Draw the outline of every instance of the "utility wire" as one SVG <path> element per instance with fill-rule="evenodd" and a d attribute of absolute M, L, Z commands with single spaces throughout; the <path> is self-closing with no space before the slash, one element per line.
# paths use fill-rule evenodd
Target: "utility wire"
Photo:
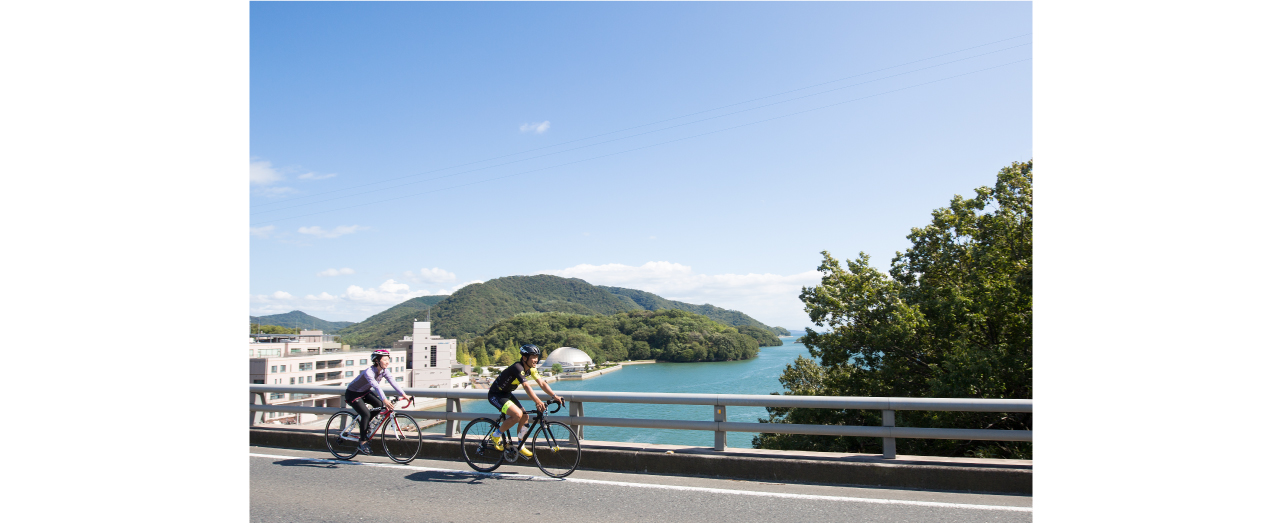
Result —
<path fill-rule="evenodd" d="M 545 154 L 436 177 L 352 194 L 346 194 L 331 198 L 284 207 L 253 212 L 249 215 L 271 213 L 356 196 L 449 178 L 475 172 L 565 153 L 609 143 L 717 119 L 833 92 L 947 65 L 1025 46 L 1030 44 L 1021 44 L 1010 47 L 972 56 L 866 81 L 766 104 L 661 128 Z M 400 178 L 401 179 L 412 177 L 427 173 Z"/>
<path fill-rule="evenodd" d="M 675 117 L 568 141 L 509 154 L 497 156 L 482 160 L 465 163 L 395 178 L 321 192 L 313 194 L 278 200 L 273 202 L 265 202 L 257 205 L 271 205 L 320 196 L 329 193 L 343 191 L 401 180 L 447 170 L 529 153 L 549 148 L 559 147 L 569 144 L 676 120 L 787 94 L 884 71 L 959 53 L 1008 41 L 1029 36 L 1028 33 L 934 56 L 824 82 L 804 87 L 739 102 Z"/>
<path fill-rule="evenodd" d="M 904 87 L 801 111 L 699 134 L 589 158 L 521 172 L 418 193 L 316 212 L 279 219 L 274 222 L 259 223 L 250 227 L 261 226 L 282 221 L 388 202 L 478 184 L 575 164 L 664 145 L 776 120 L 876 97 L 995 69 L 1032 60 L 1028 58 L 1003 64 Z"/>

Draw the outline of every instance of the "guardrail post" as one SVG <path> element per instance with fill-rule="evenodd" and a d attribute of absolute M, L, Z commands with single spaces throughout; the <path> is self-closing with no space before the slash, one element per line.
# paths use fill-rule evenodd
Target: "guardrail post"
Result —
<path fill-rule="evenodd" d="M 445 413 L 459 412 L 461 411 L 460 402 L 460 398 L 447 398 Z M 446 420 L 445 436 L 451 438 L 457 436 L 458 426 L 458 421 L 454 420 Z"/>
<path fill-rule="evenodd" d="M 883 457 L 886 459 L 896 459 L 896 438 L 886 436 L 883 440 Z M 896 427 L 895 410 L 882 410 L 882 426 L 887 427 Z"/>
<path fill-rule="evenodd" d="M 265 393 L 254 393 L 250 392 L 250 400 L 251 404 L 266 405 Z M 250 410 L 250 428 L 256 423 L 265 419 L 265 412 L 257 412 Z"/>
<path fill-rule="evenodd" d="M 579 417 L 583 417 L 584 413 L 583 402 L 575 401 L 569 401 L 569 418 Z M 575 432 L 580 440 L 584 438 L 584 431 L 582 425 L 574 425 L 571 418 L 570 422 L 571 429 Z"/>
<path fill-rule="evenodd" d="M 714 439 L 714 449 L 717 451 L 724 451 L 726 447 L 727 432 L 723 431 L 716 431 Z M 722 405 L 714 405 L 714 419 L 717 423 L 727 421 L 726 407 Z"/>

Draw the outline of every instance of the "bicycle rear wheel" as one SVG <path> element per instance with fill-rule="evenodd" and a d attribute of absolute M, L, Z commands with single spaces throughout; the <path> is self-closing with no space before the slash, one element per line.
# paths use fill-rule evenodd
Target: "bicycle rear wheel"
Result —
<path fill-rule="evenodd" d="M 393 418 L 384 423 L 381 435 L 382 446 L 389 458 L 398 463 L 406 464 L 414 460 L 421 449 L 422 437 L 419 426 L 413 418 L 404 413 L 396 413 Z"/>
<path fill-rule="evenodd" d="M 360 432 L 358 415 L 350 411 L 339 411 L 331 416 L 326 426 L 325 433 L 325 441 L 328 448 L 335 457 L 342 460 L 350 460 L 357 452 Z"/>
<path fill-rule="evenodd" d="M 461 437 L 461 443 L 465 461 L 474 469 L 481 472 L 489 472 L 495 470 L 502 463 L 504 453 L 494 448 L 490 435 L 498 433 L 499 425 L 494 420 L 486 418 L 479 418 L 470 422 L 463 431 Z"/>
<path fill-rule="evenodd" d="M 535 460 L 542 471 L 549 476 L 559 478 L 566 477 L 574 471 L 579 464 L 581 453 L 579 440 L 576 433 L 569 427 L 562 423 L 548 421 L 540 428 L 532 443 Z"/>

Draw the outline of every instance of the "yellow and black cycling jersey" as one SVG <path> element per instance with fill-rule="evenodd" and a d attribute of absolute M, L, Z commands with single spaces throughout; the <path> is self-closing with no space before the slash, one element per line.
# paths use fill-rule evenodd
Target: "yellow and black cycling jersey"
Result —
<path fill-rule="evenodd" d="M 530 377 L 539 380 L 540 376 L 535 368 L 525 369 L 523 362 L 516 362 L 500 373 L 493 382 L 490 389 L 490 394 L 507 393 L 514 391 L 518 388 Z"/>

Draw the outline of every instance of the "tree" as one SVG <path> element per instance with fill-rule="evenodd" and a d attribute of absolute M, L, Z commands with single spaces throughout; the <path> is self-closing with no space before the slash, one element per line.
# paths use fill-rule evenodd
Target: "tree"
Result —
<path fill-rule="evenodd" d="M 515 363 L 514 350 L 510 350 L 506 351 L 502 351 L 498 357 L 498 361 L 500 366 L 507 367 Z"/>
<path fill-rule="evenodd" d="M 553 364 L 551 369 L 553 374 L 557 375 L 563 372 L 563 368 L 561 364 L 560 363 L 556 363 L 554 364 Z"/>
<path fill-rule="evenodd" d="M 831 328 L 822 334 L 809 328 L 800 340 L 820 363 L 800 357 L 780 377 L 787 394 L 815 395 L 966 398 L 1031 398 L 1032 257 L 1032 163 L 1014 163 L 998 172 L 995 188 L 979 187 L 971 200 L 956 196 L 947 207 L 934 210 L 931 224 L 910 231 L 911 248 L 894 256 L 888 276 L 873 267 L 865 252 L 843 267 L 824 250 L 820 285 L 803 289 L 800 297 L 813 324 Z M 897 426 L 1014 429 L 1031 430 L 1031 414 L 898 411 Z M 898 439 L 898 452 L 905 454 L 959 455 L 1031 459 L 1031 443 Z M 752 441 L 759 448 L 880 452 L 880 438 L 839 438 L 827 436 L 762 434 Z M 824 409 L 769 409 L 770 422 L 811 424 L 880 425 L 880 411 L 835 411 Z"/>

